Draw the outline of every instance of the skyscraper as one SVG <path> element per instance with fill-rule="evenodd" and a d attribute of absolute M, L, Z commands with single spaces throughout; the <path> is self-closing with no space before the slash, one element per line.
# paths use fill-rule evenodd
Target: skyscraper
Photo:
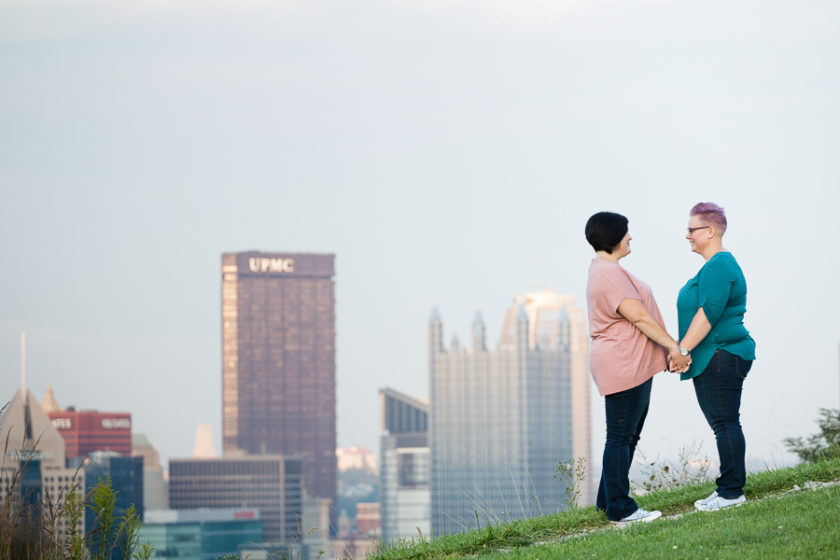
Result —
<path fill-rule="evenodd" d="M 547 514 L 564 509 L 567 500 L 565 484 L 554 477 L 557 462 L 590 456 L 589 391 L 586 363 L 586 332 L 582 313 L 572 297 L 546 290 L 518 296 L 506 315 L 499 347 L 491 351 L 486 348 L 484 323 L 478 313 L 472 325 L 470 348 L 462 348 L 456 336 L 447 350 L 443 343 L 443 325 L 435 310 L 429 323 L 429 356 L 431 412 L 431 521 L 433 534 L 441 535 L 459 532 L 483 523 Z M 589 498 L 586 484 L 580 497 Z"/>
<path fill-rule="evenodd" d="M 336 478 L 336 424 L 334 255 L 281 253 L 242 252 L 222 254 L 222 322 L 223 452 L 240 451 L 251 454 L 277 454 L 300 457 L 303 461 L 303 486 L 310 496 L 330 499 L 334 505 L 330 521 L 335 522 Z"/>
<path fill-rule="evenodd" d="M 417 536 L 418 532 L 430 536 L 430 451 L 428 441 L 428 425 L 429 405 L 428 401 L 410 397 L 389 388 L 380 389 L 382 435 L 380 441 L 381 456 L 380 487 L 380 505 L 382 538 L 385 543 L 395 542 L 399 537 L 408 538 Z"/>

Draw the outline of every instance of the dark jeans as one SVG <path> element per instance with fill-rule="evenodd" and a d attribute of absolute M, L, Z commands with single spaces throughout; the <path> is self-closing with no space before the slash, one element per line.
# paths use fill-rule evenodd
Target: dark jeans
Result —
<path fill-rule="evenodd" d="M 648 410 L 653 378 L 634 388 L 605 396 L 607 434 L 603 457 L 602 473 L 596 503 L 598 509 L 605 510 L 610 520 L 617 521 L 635 512 L 638 506 L 630 495 L 629 480 L 629 471 L 633 457 Z"/>
<path fill-rule="evenodd" d="M 746 479 L 745 462 L 745 440 L 739 419 L 739 412 L 743 383 L 752 365 L 752 361 L 745 360 L 719 348 L 715 353 L 706 369 L 698 376 L 693 379 L 696 396 L 702 411 L 715 434 L 720 462 L 720 477 L 716 479 L 717 493 L 724 498 L 736 498 L 742 495 Z"/>

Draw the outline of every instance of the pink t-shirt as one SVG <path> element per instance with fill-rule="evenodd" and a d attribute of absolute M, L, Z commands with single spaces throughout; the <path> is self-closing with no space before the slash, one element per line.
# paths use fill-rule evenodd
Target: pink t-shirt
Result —
<path fill-rule="evenodd" d="M 591 340 L 589 359 L 591 373 L 601 395 L 608 395 L 636 387 L 667 367 L 666 349 L 652 341 L 634 325 L 618 313 L 617 309 L 624 299 L 638 299 L 664 329 L 664 323 L 650 288 L 615 262 L 595 257 L 590 266 L 587 287 L 588 316 Z"/>

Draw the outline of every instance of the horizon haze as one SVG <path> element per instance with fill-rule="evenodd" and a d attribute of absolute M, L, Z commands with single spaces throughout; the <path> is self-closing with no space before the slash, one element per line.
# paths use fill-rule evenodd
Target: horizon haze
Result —
<path fill-rule="evenodd" d="M 651 286 L 670 333 L 676 334 L 676 292 L 703 264 L 684 238 L 688 210 L 699 200 L 724 206 L 730 224 L 724 240 L 743 268 L 748 284 L 746 324 L 757 343 L 757 360 L 746 382 L 742 410 L 748 460 L 773 466 L 794 463 L 781 439 L 815 433 L 819 407 L 837 408 L 840 397 L 838 267 L 834 251 L 840 204 L 840 163 L 834 151 L 840 140 L 840 3 L 825 1 L 685 0 L 497 0 L 208 2 L 0 0 L 0 195 L 0 245 L 6 266 L 0 288 L 0 403 L 10 400 L 20 385 L 20 332 L 27 331 L 28 385 L 41 400 L 50 384 L 61 407 L 132 412 L 133 424 L 166 459 L 190 456 L 198 424 L 210 424 L 216 449 L 221 449 L 221 254 L 249 250 L 335 253 L 338 444 L 379 450 L 378 389 L 388 386 L 413 397 L 428 398 L 427 325 L 432 308 L 438 307 L 447 343 L 455 332 L 465 341 L 475 311 L 483 313 L 490 348 L 499 340 L 504 313 L 515 296 L 544 286 L 572 296 L 584 308 L 587 268 L 593 255 L 582 234 L 588 216 L 603 209 L 629 217 L 633 252 L 621 264 Z M 696 442 L 715 458 L 714 440 L 689 385 L 663 373 L 654 380 L 651 408 L 639 448 L 649 457 L 671 457 Z M 603 404 L 593 387 L 593 460 L 598 463 L 604 435 Z"/>

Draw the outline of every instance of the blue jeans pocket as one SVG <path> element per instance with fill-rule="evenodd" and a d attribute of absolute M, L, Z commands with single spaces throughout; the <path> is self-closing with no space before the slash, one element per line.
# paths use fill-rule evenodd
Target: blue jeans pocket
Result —
<path fill-rule="evenodd" d="M 737 375 L 742 379 L 746 379 L 748 374 L 751 369 L 753 362 L 752 360 L 745 360 L 735 355 L 735 370 Z"/>
<path fill-rule="evenodd" d="M 742 380 L 746 378 L 752 366 L 752 360 L 745 360 L 723 349 L 718 349 L 715 356 L 718 360 L 718 372 L 730 372 Z"/>

